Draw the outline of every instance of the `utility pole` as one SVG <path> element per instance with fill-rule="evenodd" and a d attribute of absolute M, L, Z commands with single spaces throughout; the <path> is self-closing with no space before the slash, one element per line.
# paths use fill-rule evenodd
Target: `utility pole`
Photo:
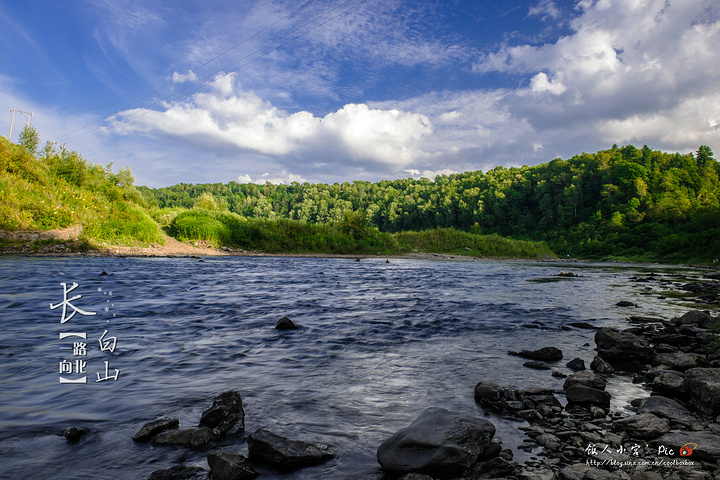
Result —
<path fill-rule="evenodd" d="M 33 116 L 32 112 L 23 112 L 22 110 L 10 109 L 12 113 L 11 117 L 11 121 L 9 133 L 8 140 L 12 141 L 11 137 L 12 135 L 12 131 L 14 119 L 14 115 L 16 111 L 17 112 L 21 114 L 28 114 L 27 125 L 29 128 L 29 122 L 30 116 Z"/>

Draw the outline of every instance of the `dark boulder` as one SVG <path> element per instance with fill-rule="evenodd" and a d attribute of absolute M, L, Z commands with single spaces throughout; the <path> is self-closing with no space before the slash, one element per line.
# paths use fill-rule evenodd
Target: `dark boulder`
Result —
<path fill-rule="evenodd" d="M 222 437 L 232 435 L 238 435 L 244 433 L 244 411 L 240 394 L 236 391 L 229 391 L 219 394 L 214 400 L 212 407 L 203 412 L 199 425 L 201 427 L 207 427 L 213 430 L 213 434 L 218 437 Z"/>
<path fill-rule="evenodd" d="M 583 372 L 578 372 L 571 375 L 565 380 L 563 387 L 566 390 L 571 387 L 578 385 L 593 388 L 599 390 L 604 391 L 606 387 L 606 381 L 601 377 L 591 372 L 585 371 Z"/>
<path fill-rule="evenodd" d="M 151 473 L 147 478 L 147 480 L 206 480 L 209 478 L 206 470 L 198 466 L 177 465 L 166 469 L 157 470 Z"/>
<path fill-rule="evenodd" d="M 591 363 L 590 368 L 594 371 L 598 373 L 605 374 L 611 374 L 615 372 L 615 369 L 607 362 L 598 356 L 596 355 Z"/>
<path fill-rule="evenodd" d="M 287 317 L 284 317 L 277 321 L 275 325 L 275 329 L 280 330 L 295 330 L 299 328 L 296 325 L 292 320 Z"/>
<path fill-rule="evenodd" d="M 675 370 L 683 372 L 691 368 L 703 367 L 708 365 L 706 356 L 701 354 L 678 352 L 671 352 L 667 353 L 658 353 L 653 359 L 652 363 L 655 365 L 665 365 Z"/>
<path fill-rule="evenodd" d="M 646 340 L 639 336 L 629 332 L 622 332 L 607 328 L 601 328 L 595 335 L 595 341 L 599 356 L 605 360 L 626 362 L 635 361 L 647 361 L 653 356 L 654 352 L 650 345 Z"/>
<path fill-rule="evenodd" d="M 173 445 L 184 446 L 194 448 L 200 448 L 208 445 L 214 438 L 211 428 L 204 427 L 202 428 L 195 428 L 175 430 L 166 431 L 158 434 L 152 440 L 153 445 Z"/>
<path fill-rule="evenodd" d="M 684 387 L 691 401 L 698 411 L 704 414 L 715 416 L 720 415 L 720 368 L 695 368 L 686 371 L 684 381 Z"/>
<path fill-rule="evenodd" d="M 616 306 L 623 307 L 634 307 L 637 305 L 632 302 L 626 301 L 622 300 L 624 301 L 618 301 L 620 302 L 616 303 Z"/>
<path fill-rule="evenodd" d="M 638 414 L 651 413 L 659 417 L 668 419 L 673 423 L 677 423 L 689 427 L 697 423 L 691 412 L 676 400 L 666 397 L 658 395 L 648 397 L 634 400 L 630 403 L 638 409 Z"/>
<path fill-rule="evenodd" d="M 579 385 L 575 385 L 565 389 L 565 391 L 568 403 L 585 406 L 595 405 L 605 408 L 609 408 L 610 404 L 611 396 L 608 392 L 590 387 Z"/>
<path fill-rule="evenodd" d="M 570 361 L 565 365 L 569 368 L 574 371 L 582 371 L 586 369 L 585 362 L 580 358 L 574 358 L 574 359 Z"/>
<path fill-rule="evenodd" d="M 696 447 L 693 450 L 690 460 L 700 459 L 709 460 L 716 462 L 720 459 L 720 435 L 711 432 L 704 431 L 700 432 L 671 432 L 664 435 L 657 439 L 657 443 L 678 452 L 680 448 L 690 442 L 695 443 Z"/>
<path fill-rule="evenodd" d="M 285 469 L 294 469 L 326 462 L 334 457 L 329 446 L 322 444 L 305 442 L 286 438 L 263 429 L 259 429 L 249 436 L 247 440 L 248 444 L 249 457 L 253 462 L 266 463 Z"/>
<path fill-rule="evenodd" d="M 708 312 L 699 310 L 695 310 L 687 312 L 678 319 L 675 318 L 676 324 L 691 324 L 699 326 L 703 328 L 707 328 L 711 326 L 711 325 L 720 321 L 718 318 L 711 316 Z"/>
<path fill-rule="evenodd" d="M 613 423 L 613 429 L 617 431 L 624 431 L 634 438 L 645 439 L 647 440 L 654 439 L 666 433 L 670 430 L 670 423 L 667 419 L 661 418 L 651 413 L 643 413 L 618 420 Z"/>
<path fill-rule="evenodd" d="M 65 438 L 66 438 L 68 442 L 73 443 L 79 442 L 80 439 L 87 433 L 87 429 L 81 427 L 79 428 L 74 426 L 67 429 L 64 429 L 62 433 Z"/>
<path fill-rule="evenodd" d="M 158 434 L 165 431 L 179 428 L 179 421 L 177 418 L 163 417 L 154 421 L 147 423 L 140 428 L 136 434 L 132 437 L 135 442 L 148 442 L 154 438 Z"/>
<path fill-rule="evenodd" d="M 257 477 L 259 473 L 255 471 L 252 466 L 248 464 L 247 460 L 243 455 L 226 452 L 222 450 L 215 450 L 208 453 L 207 460 L 210 467 L 212 480 L 248 480 Z"/>
<path fill-rule="evenodd" d="M 491 441 L 496 431 L 494 425 L 485 419 L 457 414 L 441 408 L 429 408 L 424 412 L 409 426 L 400 430 L 381 444 L 377 452 L 378 461 L 385 472 L 397 475 L 408 473 L 417 473 L 429 475 L 435 478 L 452 478 L 460 475 L 479 461 L 488 460 L 499 455 L 501 448 L 499 444 Z"/>
<path fill-rule="evenodd" d="M 649 385 L 655 393 L 659 393 L 676 398 L 684 398 L 687 396 L 685 386 L 685 379 L 683 374 L 676 371 L 668 370 L 655 375 Z"/>
<path fill-rule="evenodd" d="M 513 351 L 507 352 L 511 355 L 518 356 L 529 359 L 533 360 L 548 361 L 556 361 L 562 359 L 562 351 L 554 347 L 544 347 L 537 350 L 532 351 L 528 350 L 523 350 L 519 352 Z"/>

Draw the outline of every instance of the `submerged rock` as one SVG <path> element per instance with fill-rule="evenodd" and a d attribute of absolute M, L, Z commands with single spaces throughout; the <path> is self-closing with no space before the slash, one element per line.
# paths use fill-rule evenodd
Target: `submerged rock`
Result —
<path fill-rule="evenodd" d="M 294 322 L 286 316 L 276 322 L 275 327 L 275 329 L 284 331 L 287 330 L 294 330 L 298 329 L 298 328 Z"/>
<path fill-rule="evenodd" d="M 565 365 L 569 368 L 574 371 L 581 371 L 586 369 L 585 362 L 580 358 L 574 358 L 574 359 L 570 361 Z"/>
<path fill-rule="evenodd" d="M 141 427 L 138 431 L 132 438 L 134 441 L 143 443 L 151 440 L 158 434 L 165 431 L 178 428 L 179 426 L 179 418 L 162 417 L 154 421 L 147 423 Z"/>
<path fill-rule="evenodd" d="M 248 437 L 249 458 L 254 461 L 271 464 L 281 468 L 294 469 L 326 462 L 334 457 L 329 446 L 323 444 L 300 441 L 286 438 L 263 429 L 259 429 Z"/>
<path fill-rule="evenodd" d="M 539 370 L 549 370 L 552 368 L 548 364 L 542 361 L 533 360 L 529 360 L 525 362 L 522 364 L 526 367 Z"/>
<path fill-rule="evenodd" d="M 212 480 L 248 480 L 257 477 L 259 473 L 255 471 L 252 466 L 248 464 L 247 460 L 243 455 L 226 452 L 222 450 L 215 450 L 208 453 L 207 460 L 211 470 Z"/>
<path fill-rule="evenodd" d="M 198 466 L 177 465 L 166 469 L 157 470 L 151 473 L 147 478 L 147 480 L 206 480 L 209 478 L 206 470 Z"/>
<path fill-rule="evenodd" d="M 519 352 L 513 351 L 509 351 L 508 354 L 525 358 L 533 360 L 550 361 L 556 361 L 562 359 L 562 351 L 554 347 L 544 347 L 537 350 L 532 351 L 528 350 L 523 350 Z"/>
<path fill-rule="evenodd" d="M 211 428 L 215 436 L 222 437 L 232 435 L 238 435 L 244 433 L 244 411 L 240 394 L 236 391 L 230 391 L 222 393 L 214 398 L 213 406 L 203 412 L 198 426 L 205 427 Z"/>
<path fill-rule="evenodd" d="M 501 448 L 499 444 L 491 441 L 496 431 L 494 425 L 485 419 L 457 414 L 441 408 L 429 408 L 424 412 L 409 426 L 400 430 L 381 444 L 377 452 L 378 461 L 385 472 L 397 475 L 408 473 L 417 473 L 429 475 L 435 478 L 450 478 L 458 476 L 481 460 L 488 460 L 499 455 Z"/>
<path fill-rule="evenodd" d="M 175 430 L 166 431 L 158 434 L 152 440 L 153 445 L 173 445 L 184 446 L 194 448 L 198 448 L 206 446 L 212 441 L 214 437 L 211 429 L 206 427 L 201 428 L 195 428 Z"/>
<path fill-rule="evenodd" d="M 81 427 L 79 428 L 74 426 L 67 429 L 63 430 L 62 435 L 66 438 L 68 442 L 73 443 L 77 442 L 87 433 L 87 429 Z"/>

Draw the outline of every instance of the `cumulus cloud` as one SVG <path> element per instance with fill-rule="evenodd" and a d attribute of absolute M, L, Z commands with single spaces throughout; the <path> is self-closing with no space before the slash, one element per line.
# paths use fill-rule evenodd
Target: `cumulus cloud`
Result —
<path fill-rule="evenodd" d="M 248 174 L 240 175 L 237 179 L 238 183 L 245 183 L 262 184 L 269 183 L 277 185 L 280 184 L 290 184 L 294 182 L 303 183 L 307 181 L 306 179 L 299 175 L 293 174 L 284 169 L 279 172 L 273 173 L 266 172 L 258 176 L 254 179 Z"/>
<path fill-rule="evenodd" d="M 336 163 L 368 165 L 391 171 L 406 166 L 426 154 L 415 145 L 433 130 L 430 120 L 424 115 L 393 109 L 384 110 L 371 108 L 364 104 L 349 104 L 320 118 L 307 111 L 291 113 L 279 109 L 250 92 L 244 91 L 235 84 L 233 75 L 228 75 L 215 82 L 211 91 L 194 94 L 190 100 L 165 104 L 162 111 L 138 109 L 121 112 L 115 119 L 115 131 L 122 134 L 143 133 L 159 137 L 169 137 L 213 150 L 239 153 L 249 151 L 286 159 L 295 167 L 307 156 L 311 156 L 310 163 Z"/>

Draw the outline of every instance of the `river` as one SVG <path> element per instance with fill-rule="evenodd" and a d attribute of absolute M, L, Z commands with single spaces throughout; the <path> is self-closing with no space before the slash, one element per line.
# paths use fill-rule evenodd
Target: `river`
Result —
<path fill-rule="evenodd" d="M 563 380 L 522 366 L 523 359 L 508 355 L 506 351 L 556 346 L 565 354 L 557 369 L 570 374 L 564 363 L 577 356 L 589 363 L 594 355 L 593 330 L 560 328 L 579 320 L 599 326 L 626 327 L 628 314 L 674 317 L 692 308 L 662 297 L 656 286 L 629 281 L 631 276 L 647 274 L 698 274 L 691 269 L 661 265 L 492 261 L 456 262 L 410 260 L 262 257 L 168 258 L 65 258 L 1 257 L 0 262 L 0 427 L 1 477 L 16 479 L 69 479 L 144 478 L 152 471 L 181 463 L 207 466 L 206 452 L 133 442 L 131 436 L 145 423 L 164 415 L 180 418 L 181 428 L 194 427 L 217 393 L 237 389 L 243 397 L 247 433 L 262 427 L 285 436 L 333 445 L 338 457 L 323 465 L 283 474 L 261 467 L 262 479 L 379 479 L 381 474 L 375 455 L 380 443 L 432 405 L 482 417 L 483 411 L 473 400 L 473 387 L 481 380 L 517 387 L 542 386 L 561 388 Z M 517 423 L 488 415 L 505 447 L 514 449 L 523 439 Z M 609 386 L 616 409 L 642 392 L 639 387 L 617 380 Z M 71 425 L 89 429 L 79 443 L 69 443 L 60 433 Z M 282 332 L 272 328 L 283 315 L 291 318 L 301 329 Z M 62 284 L 78 286 L 69 293 L 65 318 L 60 307 L 65 297 Z M 246 442 L 227 444 L 223 449 L 247 454 Z M 86 376 L 86 384 L 60 384 L 60 377 L 76 380 Z M 72 348 L 77 341 L 87 344 L 85 357 Z M 614 306 L 622 299 L 639 305 L 631 309 Z M 86 341 L 76 337 L 59 338 L 61 333 L 85 333 Z M 557 277 L 560 271 L 572 271 L 579 277 Z M 528 454 L 516 450 L 516 460 Z M 82 310 L 66 321 L 75 308 Z"/>

